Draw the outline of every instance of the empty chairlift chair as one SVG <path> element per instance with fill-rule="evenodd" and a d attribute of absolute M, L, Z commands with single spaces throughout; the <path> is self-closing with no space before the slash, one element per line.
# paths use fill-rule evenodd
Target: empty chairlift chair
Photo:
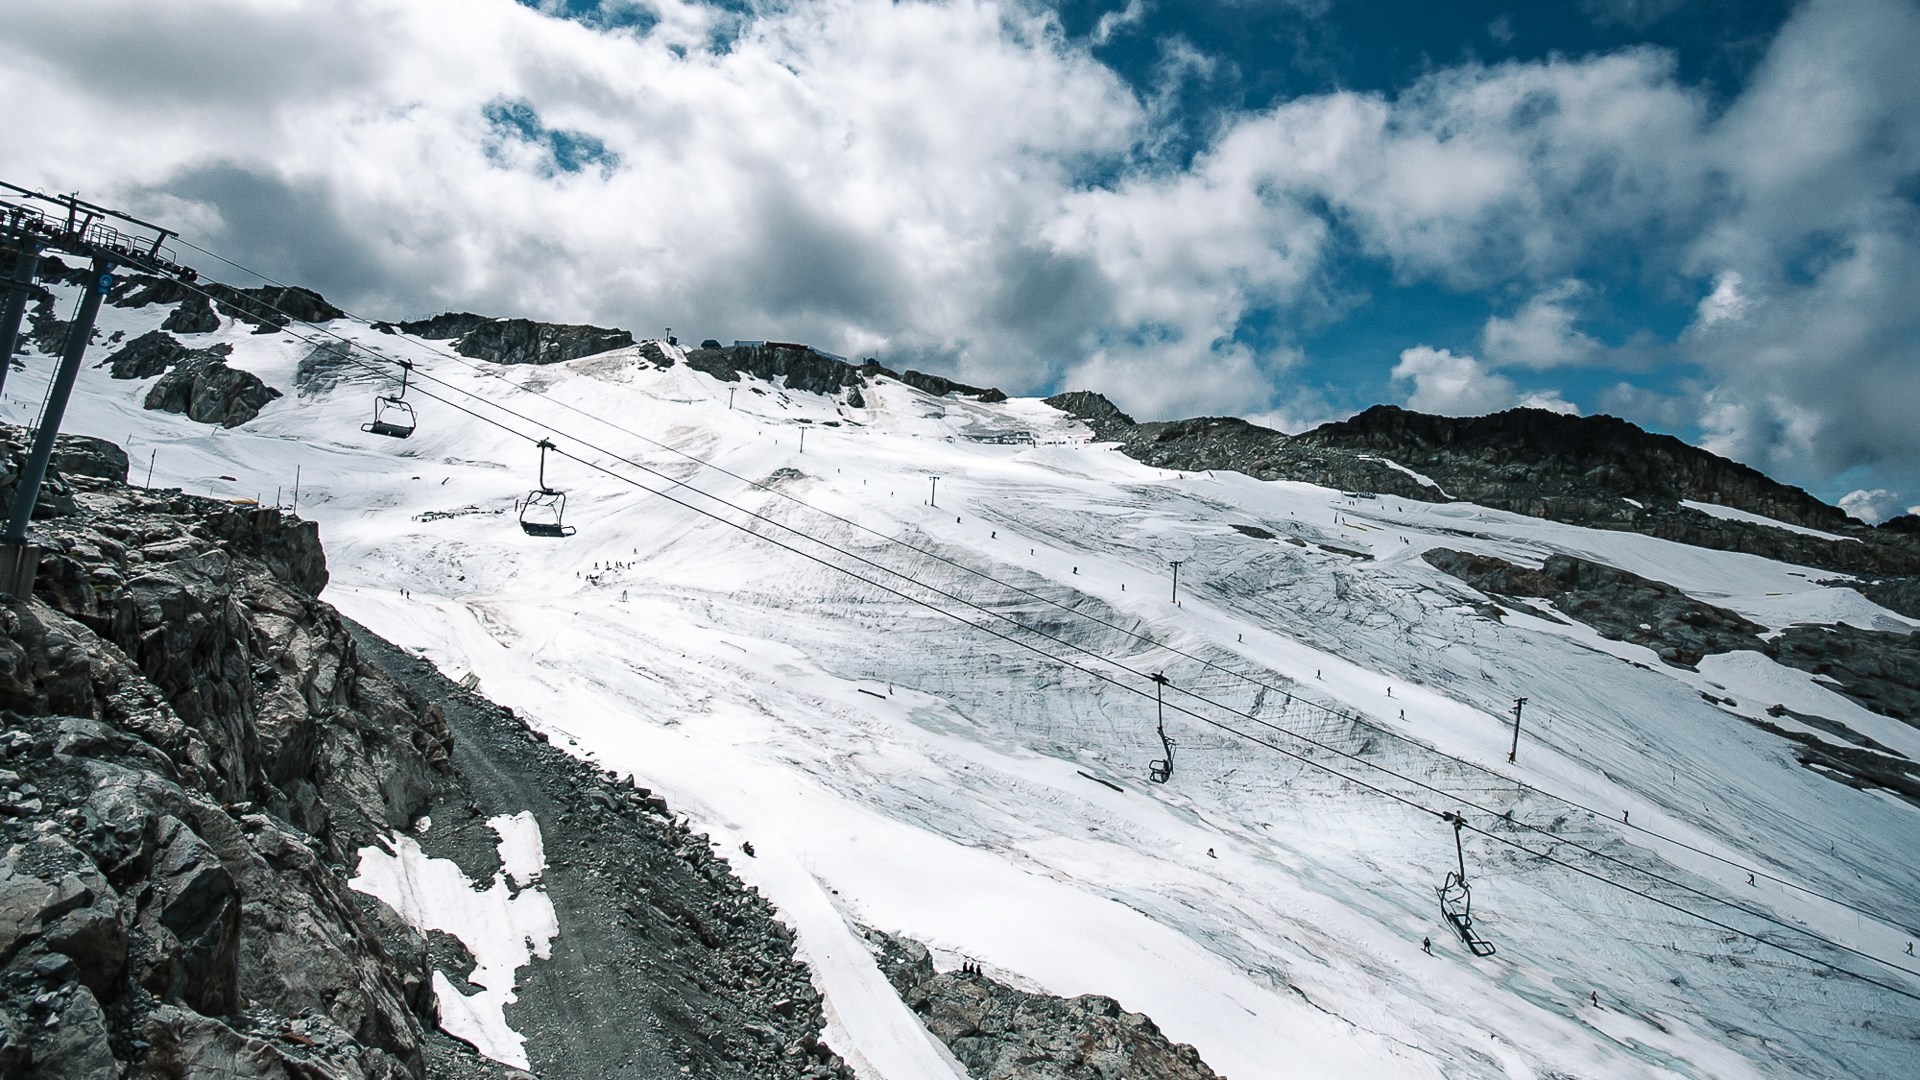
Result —
<path fill-rule="evenodd" d="M 520 508 L 519 521 L 523 531 L 532 536 L 562 538 L 574 535 L 577 529 L 564 523 L 565 492 L 547 486 L 544 479 L 544 463 L 547 450 L 556 448 L 550 441 L 543 439 L 537 444 L 541 452 L 538 488 L 528 493 Z"/>
<path fill-rule="evenodd" d="M 1157 734 L 1163 746 L 1165 758 L 1149 761 L 1149 779 L 1155 783 L 1166 783 L 1173 774 L 1175 743 L 1165 732 L 1162 693 L 1164 687 L 1171 683 L 1163 673 L 1154 673 L 1151 678 L 1155 685 L 1156 694 Z"/>
<path fill-rule="evenodd" d="M 405 439 L 415 432 L 417 421 L 416 414 L 411 404 L 404 400 L 412 362 L 400 361 L 402 368 L 402 382 L 398 394 L 376 397 L 373 421 L 362 426 L 362 430 L 383 436 Z"/>
<path fill-rule="evenodd" d="M 1483 938 L 1474 930 L 1471 912 L 1471 892 L 1464 866 L 1464 853 L 1461 838 L 1464 819 L 1452 813 L 1445 813 L 1441 817 L 1454 825 L 1458 872 L 1449 872 L 1437 891 L 1443 917 L 1453 928 L 1475 957 L 1493 956 L 1496 950 L 1493 944 Z"/>

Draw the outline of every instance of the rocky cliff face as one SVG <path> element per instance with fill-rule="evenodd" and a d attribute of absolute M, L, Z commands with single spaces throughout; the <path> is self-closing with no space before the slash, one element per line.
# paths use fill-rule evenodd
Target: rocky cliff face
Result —
<path fill-rule="evenodd" d="M 66 459 L 94 465 L 94 475 L 64 474 L 74 507 L 45 523 L 47 548 L 34 598 L 0 597 L 0 787 L 5 788 L 0 829 L 0 1064 L 8 1076 L 180 1075 L 394 1077 L 423 1074 L 422 1037 L 432 1019 L 424 969 L 398 962 L 382 943 L 381 917 L 346 889 L 338 871 L 357 846 L 405 823 L 448 778 L 449 739 L 433 708 L 409 699 L 376 669 L 362 663 L 342 623 L 311 595 L 325 580 L 324 562 L 311 524 L 171 493 L 147 493 L 97 475 L 125 458 L 82 443 Z"/>

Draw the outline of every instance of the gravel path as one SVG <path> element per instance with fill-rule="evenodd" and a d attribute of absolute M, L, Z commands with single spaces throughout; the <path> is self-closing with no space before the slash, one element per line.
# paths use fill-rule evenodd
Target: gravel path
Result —
<path fill-rule="evenodd" d="M 793 959 L 791 933 L 773 919 L 770 904 L 740 884 L 702 837 L 673 824 L 664 801 L 554 749 L 507 711 L 445 679 L 431 666 L 353 624 L 361 654 L 386 670 L 420 700 L 439 703 L 454 734 L 458 787 L 430 806 L 431 827 L 419 840 L 429 856 L 454 860 L 475 880 L 490 881 L 501 866 L 489 818 L 531 810 L 539 822 L 549 865 L 542 881 L 561 927 L 550 958 L 519 970 L 518 1000 L 506 1010 L 508 1022 L 524 1036 L 532 1070 L 543 1078 L 825 1078 L 851 1075 L 817 1037 L 822 1028 L 820 1001 L 805 967 Z M 436 942 L 435 962 L 457 986 L 465 973 L 456 944 Z M 507 1075 L 489 1063 L 440 1054 L 435 1075 L 474 1065 L 474 1076 Z"/>

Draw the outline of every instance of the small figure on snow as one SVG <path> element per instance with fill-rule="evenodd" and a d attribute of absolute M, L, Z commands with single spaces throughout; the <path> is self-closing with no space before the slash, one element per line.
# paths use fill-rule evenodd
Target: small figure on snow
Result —
<path fill-rule="evenodd" d="M 1590 992 L 1590 1001 L 1593 1006 L 1598 1006 L 1597 990 Z"/>
<path fill-rule="evenodd" d="M 1423 936 L 1422 947 L 1424 952 L 1428 955 L 1432 955 L 1431 941 L 1430 936 Z"/>
<path fill-rule="evenodd" d="M 742 852 L 749 857 L 756 857 L 756 853 L 754 847 L 750 841 L 743 841 L 740 846 Z"/>
<path fill-rule="evenodd" d="M 1210 847 L 1207 850 L 1208 857 L 1213 858 L 1217 858 L 1214 848 Z"/>

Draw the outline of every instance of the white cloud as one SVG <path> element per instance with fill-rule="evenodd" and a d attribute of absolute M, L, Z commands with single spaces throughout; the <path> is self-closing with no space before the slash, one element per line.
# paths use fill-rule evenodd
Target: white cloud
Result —
<path fill-rule="evenodd" d="M 1837 505 L 1850 515 L 1867 524 L 1878 524 L 1903 512 L 1898 494 L 1883 488 L 1869 490 L 1857 489 L 1843 496 L 1837 501 Z"/>
<path fill-rule="evenodd" d="M 1810 0 L 1796 9 L 1745 87 L 1723 104 L 1681 80 L 1673 55 L 1651 47 L 1538 61 L 1438 66 L 1392 94 L 1334 91 L 1222 116 L 1191 161 L 1169 152 L 1179 89 L 1214 62 L 1184 41 L 1165 45 L 1157 88 L 1134 91 L 1042 7 L 978 1 L 803 0 L 731 11 L 685 0 L 649 2 L 652 26 L 599 31 L 504 0 L 207 0 L 157 5 L 128 0 L 73 0 L 12 10 L 0 49 L 0 97 L 34 106 L 10 112 L 0 176 L 143 210 L 370 315 L 411 315 L 446 306 L 728 336 L 797 338 L 1020 391 L 1095 384 L 1146 418 L 1180 412 L 1296 413 L 1297 330 L 1343 314 L 1341 268 L 1357 254 L 1379 259 L 1396 279 L 1525 299 L 1484 325 L 1476 357 L 1410 349 L 1394 370 L 1413 398 L 1460 409 L 1528 400 L 1506 371 L 1614 360 L 1581 325 L 1602 276 L 1630 263 L 1650 291 L 1712 288 L 1677 346 L 1700 372 L 1694 415 L 1716 441 L 1756 465 L 1803 476 L 1863 465 L 1920 475 L 1920 381 L 1911 377 L 1920 326 L 1920 212 L 1910 195 L 1920 180 L 1920 12 L 1903 0 Z M 545 129 L 599 140 L 621 165 L 550 176 L 551 144 L 502 142 L 481 111 L 497 100 L 527 104 Z M 1104 20 L 1110 38 L 1148 11 L 1132 0 Z M 1654 17 L 1663 4 L 1607 5 L 1605 18 Z"/>
<path fill-rule="evenodd" d="M 1603 352 L 1600 343 L 1575 327 L 1578 304 L 1588 289 L 1576 279 L 1567 279 L 1551 286 L 1528 299 L 1511 318 L 1491 317 L 1482 330 L 1482 350 L 1493 363 L 1534 368 L 1546 368 L 1587 363 Z"/>
<path fill-rule="evenodd" d="M 1520 391 L 1513 381 L 1472 356 L 1422 345 L 1403 350 L 1389 378 L 1396 387 L 1411 387 L 1404 404 L 1412 410 L 1450 416 L 1477 416 L 1516 407 L 1530 407 L 1571 414 L 1579 410 L 1554 391 Z"/>
<path fill-rule="evenodd" d="M 1107 44 L 1118 31 L 1141 24 L 1147 12 L 1147 6 L 1143 0 L 1129 0 L 1123 10 L 1104 12 L 1097 21 L 1092 36 L 1093 43 L 1097 45 Z"/>
<path fill-rule="evenodd" d="M 1742 318 L 1750 305 L 1750 301 L 1741 291 L 1742 275 L 1733 271 L 1725 271 L 1717 276 L 1712 291 L 1701 300 L 1697 308 L 1697 321 L 1699 326 L 1707 327 L 1718 323 Z"/>
<path fill-rule="evenodd" d="M 1675 82 L 1672 57 L 1656 49 L 1637 49 L 1591 58 L 1444 68 L 1420 79 L 1394 98 L 1345 92 L 1298 99 L 1235 126 L 1221 145 L 1265 160 L 1279 184 L 1310 197 L 1330 200 L 1371 251 L 1389 259 L 1403 276 L 1430 277 L 1463 289 L 1503 280 L 1550 282 L 1569 275 L 1602 241 L 1661 245 L 1673 220 L 1691 213 L 1708 197 L 1709 164 L 1688 148 L 1696 144 L 1707 115 L 1705 99 Z"/>
<path fill-rule="evenodd" d="M 1335 408 L 1324 390 L 1301 386 L 1276 407 L 1265 412 L 1248 415 L 1246 419 L 1255 424 L 1290 434 L 1296 434 L 1351 416 L 1353 411 Z"/>

